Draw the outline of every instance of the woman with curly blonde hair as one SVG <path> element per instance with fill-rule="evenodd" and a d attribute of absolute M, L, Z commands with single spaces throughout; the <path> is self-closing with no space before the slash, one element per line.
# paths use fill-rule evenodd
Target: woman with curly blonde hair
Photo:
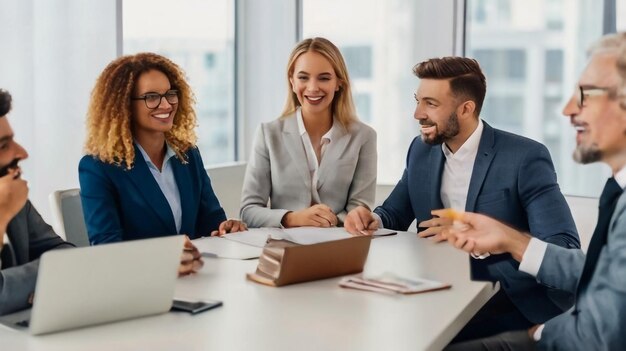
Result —
<path fill-rule="evenodd" d="M 153 53 L 141 53 L 117 58 L 107 66 L 97 80 L 92 93 L 87 115 L 87 139 L 85 145 L 86 154 L 79 163 L 79 173 L 82 204 L 90 242 L 96 244 L 185 233 L 192 238 L 208 235 L 243 230 L 246 226 L 235 220 L 228 220 L 213 191 L 197 147 L 195 129 L 197 121 L 193 107 L 194 97 L 181 69 L 169 59 Z"/>
<path fill-rule="evenodd" d="M 371 207 L 374 203 L 377 165 L 376 131 L 357 120 L 346 64 L 338 48 L 325 38 L 311 38 L 299 42 L 291 53 L 286 71 L 287 99 L 283 114 L 279 119 L 260 125 L 248 164 L 243 187 L 240 216 L 252 227 L 289 227 L 310 226 L 327 227 L 341 225 L 348 211 L 359 206 Z"/>

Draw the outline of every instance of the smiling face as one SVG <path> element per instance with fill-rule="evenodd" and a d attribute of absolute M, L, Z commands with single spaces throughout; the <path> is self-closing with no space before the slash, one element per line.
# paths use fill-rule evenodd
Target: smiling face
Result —
<path fill-rule="evenodd" d="M 335 72 L 330 62 L 322 55 L 312 50 L 301 55 L 296 61 L 294 65 L 294 70 L 289 79 L 293 91 L 296 95 L 301 106 L 303 115 L 311 114 L 330 113 L 333 99 L 336 91 L 338 91 L 340 86 Z"/>
<path fill-rule="evenodd" d="M 576 131 L 576 148 L 574 152 L 574 159 L 581 163 L 589 163 L 599 161 L 607 162 L 610 166 L 621 168 L 626 154 L 626 110 L 621 108 L 616 93 L 619 82 L 619 76 L 616 66 L 617 55 L 607 52 L 594 54 L 581 75 L 578 85 L 584 90 L 601 88 L 606 89 L 604 93 L 584 96 L 583 106 L 579 107 L 577 101 L 580 93 L 578 87 L 564 108 L 563 114 L 569 118 Z M 617 166 L 616 162 L 622 164 Z"/>
<path fill-rule="evenodd" d="M 173 125 L 173 121 L 176 114 L 178 104 L 170 104 L 164 96 L 157 107 L 153 109 L 148 108 L 144 100 L 132 100 L 132 128 L 136 138 L 138 134 L 153 133 L 164 133 L 170 131 Z M 133 97 L 142 97 L 150 93 L 164 94 L 172 89 L 169 80 L 165 74 L 156 70 L 150 70 L 140 75 L 136 82 Z"/>
<path fill-rule="evenodd" d="M 457 106 L 454 97 L 451 95 L 449 81 L 442 79 L 421 79 L 419 87 L 415 95 L 417 105 L 414 114 L 414 118 L 420 122 L 421 128 L 421 137 L 424 142 L 432 145 L 439 144 L 450 141 L 459 135 L 460 129 L 459 121 L 456 111 Z"/>

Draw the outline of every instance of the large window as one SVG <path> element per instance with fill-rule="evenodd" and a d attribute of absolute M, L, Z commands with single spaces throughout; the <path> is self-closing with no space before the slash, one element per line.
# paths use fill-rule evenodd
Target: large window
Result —
<path fill-rule="evenodd" d="M 557 172 L 559 182 L 563 192 L 577 195 L 598 196 L 604 183 L 598 179 L 607 176 L 608 168 L 600 164 L 580 166 L 574 163 L 571 156 L 574 148 L 574 132 L 567 119 L 561 115 L 562 108 L 572 93 L 579 74 L 586 62 L 585 51 L 588 45 L 602 35 L 603 6 L 601 1 L 591 0 L 467 0 L 466 55 L 479 61 L 487 77 L 487 96 L 481 117 L 495 127 L 527 136 L 545 144 L 550 150 Z"/>
<path fill-rule="evenodd" d="M 616 3 L 616 23 L 617 31 L 626 31 L 626 0 L 617 0 Z"/>
<path fill-rule="evenodd" d="M 170 58 L 184 69 L 197 100 L 196 111 L 198 118 L 198 144 L 205 164 L 223 163 L 235 160 L 236 132 L 235 128 L 234 97 L 234 0 L 186 0 L 179 3 L 161 0 L 123 0 L 123 50 L 125 55 L 146 51 L 156 52 Z"/>
<path fill-rule="evenodd" d="M 413 118 L 414 104 L 413 95 L 418 81 L 412 73 L 412 67 L 417 63 L 416 52 L 419 44 L 414 37 L 419 24 L 415 20 L 418 3 L 412 0 L 377 1 L 373 0 L 303 0 L 303 37 L 324 36 L 339 47 L 346 61 L 350 75 L 357 112 L 360 120 L 372 126 L 378 133 L 378 183 L 395 184 L 399 179 L 405 166 L 406 154 L 410 142 L 419 132 L 419 126 Z"/>

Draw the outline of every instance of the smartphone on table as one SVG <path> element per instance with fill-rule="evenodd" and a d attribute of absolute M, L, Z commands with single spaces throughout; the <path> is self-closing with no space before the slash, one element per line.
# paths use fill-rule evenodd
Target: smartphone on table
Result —
<path fill-rule="evenodd" d="M 192 314 L 195 314 L 212 309 L 223 305 L 222 301 L 214 300 L 193 301 L 185 300 L 175 299 L 172 304 L 171 311 L 181 311 L 188 312 Z"/>

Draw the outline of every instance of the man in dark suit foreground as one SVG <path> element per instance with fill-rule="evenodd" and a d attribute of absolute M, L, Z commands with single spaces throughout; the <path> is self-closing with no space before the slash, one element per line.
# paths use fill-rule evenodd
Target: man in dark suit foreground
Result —
<path fill-rule="evenodd" d="M 27 182 L 21 178 L 21 171 L 18 162 L 29 157 L 25 149 L 14 140 L 14 135 L 6 117 L 11 107 L 11 95 L 7 92 L 0 89 L 0 268 L 0 315 L 6 314 L 29 307 L 35 287 L 39 261 L 38 258 L 45 252 L 52 249 L 73 247 L 73 245 L 62 240 L 43 219 L 28 199 L 28 191 Z"/>
<path fill-rule="evenodd" d="M 454 350 L 621 350 L 626 343 L 626 199 L 623 189 L 626 185 L 626 32 L 605 36 L 591 48 L 589 61 L 579 80 L 576 90 L 564 108 L 563 114 L 569 118 L 577 133 L 574 159 L 580 163 L 603 162 L 610 166 L 614 176 L 609 178 L 600 197 L 598 221 L 586 256 L 579 250 L 567 250 L 536 237 L 532 229 L 520 231 L 487 216 L 470 213 L 462 214 L 450 229 L 443 233 L 450 243 L 468 252 L 510 253 L 520 264 L 520 269 L 534 276 L 539 283 L 575 293 L 575 306 L 568 311 L 528 330 L 501 334 L 485 339 L 456 344 L 448 348 Z"/>
<path fill-rule="evenodd" d="M 486 80 L 477 62 L 472 59 L 460 57 L 445 57 L 427 60 L 414 67 L 414 72 L 421 80 L 415 96 L 417 104 L 414 116 L 421 126 L 421 137 L 415 138 L 410 147 L 403 176 L 383 205 L 372 211 L 364 207 L 355 208 L 346 216 L 345 229 L 354 234 L 367 234 L 381 226 L 389 229 L 406 230 L 414 219 L 420 229 L 419 236 L 441 241 L 441 231 L 451 224 L 451 220 L 432 216 L 430 211 L 446 207 L 487 214 L 531 233 L 541 239 L 567 249 L 581 247 L 571 214 L 557 183 L 555 171 L 548 151 L 541 143 L 493 128 L 479 118 L 486 91 Z M 488 257 L 476 256 L 471 260 L 472 278 L 501 282 L 501 289 L 457 336 L 455 340 L 466 340 L 495 334 L 503 331 L 525 329 L 534 324 L 542 323 L 570 308 L 574 295 L 539 284 L 531 275 L 518 271 L 518 263 L 507 254 Z"/>

